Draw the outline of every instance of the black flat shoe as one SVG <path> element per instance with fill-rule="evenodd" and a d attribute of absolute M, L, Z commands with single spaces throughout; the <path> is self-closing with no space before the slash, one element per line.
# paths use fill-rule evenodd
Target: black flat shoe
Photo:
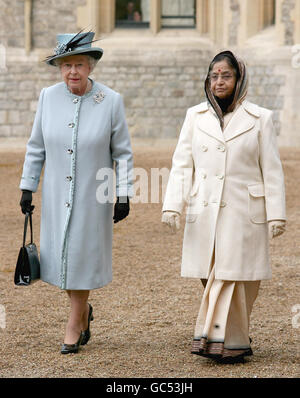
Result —
<path fill-rule="evenodd" d="M 245 363 L 245 360 L 243 355 L 239 355 L 241 356 L 231 357 L 224 357 L 217 359 L 216 360 L 217 363 L 224 364 L 232 364 L 241 363 Z"/>
<path fill-rule="evenodd" d="M 78 353 L 80 344 L 81 344 L 83 338 L 83 334 L 81 331 L 81 333 L 78 340 L 75 344 L 63 344 L 61 350 L 61 354 Z"/>
<path fill-rule="evenodd" d="M 90 303 L 89 305 L 89 309 L 88 322 L 88 328 L 84 331 L 82 333 L 83 337 L 81 341 L 81 345 L 86 345 L 89 340 L 91 336 L 90 327 L 90 322 L 94 320 L 93 313 L 93 308 Z"/>

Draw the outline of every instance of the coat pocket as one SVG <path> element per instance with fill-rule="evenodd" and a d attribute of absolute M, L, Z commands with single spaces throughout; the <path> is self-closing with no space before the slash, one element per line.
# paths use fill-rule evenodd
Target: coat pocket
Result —
<path fill-rule="evenodd" d="M 195 214 L 186 214 L 186 222 L 189 223 L 194 223 L 196 221 L 197 215 Z"/>
<path fill-rule="evenodd" d="M 248 185 L 248 211 L 251 222 L 258 224 L 262 223 L 266 223 L 267 219 L 266 212 L 265 197 L 264 188 L 264 184 L 260 183 L 258 184 Z"/>
<path fill-rule="evenodd" d="M 195 196 L 198 192 L 199 186 L 199 180 L 197 179 L 195 180 L 190 192 L 190 197 L 191 197 Z"/>

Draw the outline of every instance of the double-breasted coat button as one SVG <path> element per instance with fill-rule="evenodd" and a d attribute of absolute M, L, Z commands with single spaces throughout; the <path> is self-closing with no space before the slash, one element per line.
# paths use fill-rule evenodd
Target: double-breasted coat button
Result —
<path fill-rule="evenodd" d="M 69 129 L 70 128 L 74 128 L 75 124 L 75 123 L 72 122 L 68 124 Z"/>
<path fill-rule="evenodd" d="M 68 202 L 66 202 L 65 205 L 68 209 L 70 207 L 70 203 Z"/>
<path fill-rule="evenodd" d="M 224 179 L 224 175 L 220 174 L 218 176 L 217 174 L 217 178 L 221 180 Z"/>
<path fill-rule="evenodd" d="M 207 176 L 206 173 L 202 173 L 202 178 L 205 179 L 206 179 Z"/>
<path fill-rule="evenodd" d="M 204 207 L 208 206 L 208 202 L 207 201 L 203 201 L 203 206 L 206 206 Z"/>
<path fill-rule="evenodd" d="M 225 207 L 226 206 L 226 202 L 225 201 L 221 201 L 220 206 L 221 207 Z"/>
<path fill-rule="evenodd" d="M 74 98 L 73 101 L 74 104 L 78 103 L 79 99 L 78 98 Z"/>
<path fill-rule="evenodd" d="M 224 152 L 225 151 L 225 147 L 221 145 L 218 145 L 217 148 L 219 151 Z"/>
<path fill-rule="evenodd" d="M 201 148 L 203 152 L 206 152 L 208 149 L 208 147 L 204 145 L 202 145 Z"/>
<path fill-rule="evenodd" d="M 73 150 L 72 149 L 68 149 L 67 152 L 69 154 L 73 154 Z"/>
<path fill-rule="evenodd" d="M 68 176 L 65 178 L 69 181 L 72 181 L 72 176 Z"/>

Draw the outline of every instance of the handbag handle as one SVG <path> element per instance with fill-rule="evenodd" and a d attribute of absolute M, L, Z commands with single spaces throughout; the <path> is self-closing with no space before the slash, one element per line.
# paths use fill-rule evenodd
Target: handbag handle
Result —
<path fill-rule="evenodd" d="M 31 242 L 30 242 L 32 245 L 33 241 L 33 236 L 32 219 L 32 212 L 27 212 L 25 216 L 24 228 L 23 239 L 23 247 L 25 247 L 26 238 L 28 222 L 28 217 L 30 222 Z"/>

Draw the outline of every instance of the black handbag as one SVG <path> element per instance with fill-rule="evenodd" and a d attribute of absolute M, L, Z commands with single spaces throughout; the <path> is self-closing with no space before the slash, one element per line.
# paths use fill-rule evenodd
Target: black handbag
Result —
<path fill-rule="evenodd" d="M 20 249 L 17 262 L 15 271 L 14 280 L 15 285 L 20 286 L 27 286 L 40 279 L 40 265 L 38 251 L 36 246 L 33 242 L 32 214 L 32 212 L 28 212 L 25 216 L 24 228 L 23 241 L 23 245 Z M 31 238 L 29 245 L 25 245 L 26 241 L 26 237 L 28 222 L 28 218 L 30 222 Z"/>

